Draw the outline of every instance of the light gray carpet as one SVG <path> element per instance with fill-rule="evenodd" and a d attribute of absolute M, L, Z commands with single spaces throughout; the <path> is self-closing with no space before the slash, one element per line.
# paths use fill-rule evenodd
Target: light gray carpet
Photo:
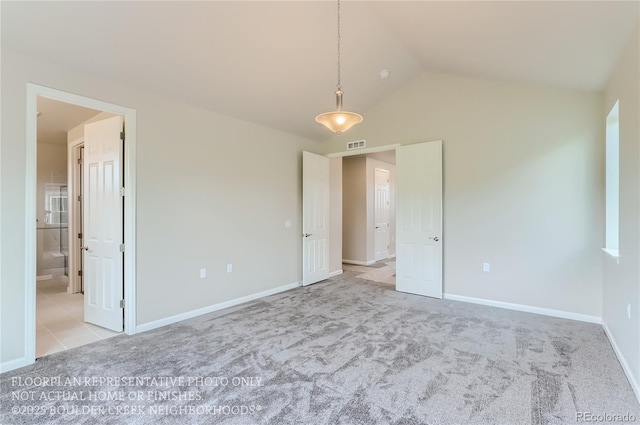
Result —
<path fill-rule="evenodd" d="M 131 337 L 124 335 L 45 357 L 34 365 L 1 375 L 1 424 L 398 424 L 476 424 L 501 425 L 582 423 L 576 413 L 635 415 L 640 419 L 640 409 L 602 328 L 597 325 L 399 293 L 384 285 L 356 279 L 352 271 L 332 280 Z M 67 382 L 63 379 L 88 377 L 184 378 L 182 382 L 145 381 L 141 382 Z M 31 382 L 29 378 L 62 377 L 62 382 Z M 110 401 L 88 400 L 109 395 L 123 400 Z M 208 382 L 192 381 L 189 377 L 206 377 Z M 73 394 L 86 400 L 64 400 Z M 15 400 L 31 396 L 34 400 Z"/>

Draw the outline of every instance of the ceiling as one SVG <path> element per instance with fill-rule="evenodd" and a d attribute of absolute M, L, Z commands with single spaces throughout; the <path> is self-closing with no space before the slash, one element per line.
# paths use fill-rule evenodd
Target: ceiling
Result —
<path fill-rule="evenodd" d="M 1 2 L 2 47 L 47 60 L 122 84 L 158 93 L 184 102 L 317 140 L 325 140 L 331 134 L 313 120 L 317 114 L 334 109 L 336 76 L 336 3 L 332 1 L 275 1 L 72 2 Z M 367 110 L 422 72 L 443 72 L 501 80 L 530 82 L 574 89 L 602 91 L 612 68 L 640 19 L 640 4 L 635 1 L 469 1 L 342 1 L 342 76 L 345 109 L 366 114 Z M 378 77 L 382 69 L 391 71 L 387 79 Z"/>
<path fill-rule="evenodd" d="M 37 129 L 37 139 L 39 143 L 43 143 L 67 145 L 67 132 L 101 112 L 99 111 L 90 109 L 53 100 L 41 97 L 37 98 L 37 110 L 39 114 L 37 118 L 38 122 Z"/>

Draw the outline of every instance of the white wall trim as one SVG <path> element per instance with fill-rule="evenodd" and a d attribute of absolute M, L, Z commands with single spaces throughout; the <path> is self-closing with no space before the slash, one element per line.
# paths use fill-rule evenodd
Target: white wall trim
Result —
<path fill-rule="evenodd" d="M 272 295 L 300 287 L 302 282 L 296 282 L 260 292 L 227 301 L 168 317 L 145 323 L 136 327 L 136 333 L 144 332 L 189 319 L 213 312 Z"/>
<path fill-rule="evenodd" d="M 26 145 L 25 190 L 25 281 L 24 351 L 23 357 L 28 365 L 35 361 L 36 320 L 35 316 L 36 294 L 36 183 L 37 151 L 37 97 L 42 97 L 93 109 L 125 116 L 127 138 L 125 143 L 124 182 L 126 190 L 124 238 L 125 249 L 124 258 L 124 292 L 127 303 L 125 310 L 125 333 L 130 334 L 135 333 L 136 323 L 136 177 L 136 143 L 137 139 L 136 122 L 136 111 L 133 109 L 31 83 L 26 83 Z"/>
<path fill-rule="evenodd" d="M 444 293 L 442 298 L 449 300 L 458 301 L 489 306 L 524 312 L 539 314 L 548 316 L 574 320 L 591 323 L 601 324 L 602 320 L 601 317 L 570 312 L 539 307 L 504 302 L 484 299 L 457 295 L 454 294 Z"/>
<path fill-rule="evenodd" d="M 640 403 L 640 386 L 638 382 L 633 375 L 629 366 L 626 360 L 618 346 L 614 337 L 604 320 L 602 320 L 602 324 L 605 333 L 620 363 L 631 386 L 637 399 Z"/>
<path fill-rule="evenodd" d="M 24 314 L 24 345 L 22 358 L 8 363 L 12 365 L 21 365 L 16 367 L 20 367 L 35 362 L 36 324 L 35 314 L 36 302 L 36 284 L 37 278 L 36 263 L 37 236 L 36 232 L 37 206 L 36 200 L 37 194 L 37 100 L 38 93 L 37 87 L 27 83 L 26 116 L 26 140 L 25 195 L 25 251 Z"/>
<path fill-rule="evenodd" d="M 346 259 L 342 259 L 343 264 L 344 263 L 358 265 L 364 266 L 368 266 L 373 264 L 377 261 L 373 260 L 367 261 L 362 261 Z"/>
<path fill-rule="evenodd" d="M 0 373 L 6 372 L 26 366 L 34 362 L 25 356 L 24 357 L 6 362 L 0 363 Z"/>
<path fill-rule="evenodd" d="M 329 278 L 337 276 L 343 274 L 343 270 L 341 269 L 329 273 Z"/>

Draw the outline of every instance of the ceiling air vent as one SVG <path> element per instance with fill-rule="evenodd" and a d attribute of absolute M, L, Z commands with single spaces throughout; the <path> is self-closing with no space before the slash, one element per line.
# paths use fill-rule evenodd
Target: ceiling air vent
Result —
<path fill-rule="evenodd" d="M 366 146 L 366 140 L 357 140 L 359 141 L 355 141 L 349 142 L 347 144 L 347 150 L 360 149 L 365 148 Z"/>

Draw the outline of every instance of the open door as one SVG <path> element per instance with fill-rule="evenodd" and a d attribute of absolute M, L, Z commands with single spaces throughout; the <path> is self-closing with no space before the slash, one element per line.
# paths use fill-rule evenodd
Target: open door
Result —
<path fill-rule="evenodd" d="M 329 278 L 329 189 L 330 163 L 327 157 L 303 151 L 303 282 L 303 287 Z"/>
<path fill-rule="evenodd" d="M 442 299 L 442 262 L 443 258 L 442 239 L 442 141 L 437 141 L 399 147 L 396 152 L 396 183 L 397 197 L 396 212 L 397 222 L 396 289 L 399 291 Z"/>
<path fill-rule="evenodd" d="M 83 225 L 84 253 L 84 309 L 85 321 L 116 331 L 123 331 L 123 309 L 120 304 L 123 297 L 123 202 L 120 190 L 122 186 L 122 170 L 121 166 L 122 148 L 121 132 L 123 128 L 123 118 L 118 116 L 85 125 L 84 132 L 84 193 L 83 197 L 84 221 Z"/>

